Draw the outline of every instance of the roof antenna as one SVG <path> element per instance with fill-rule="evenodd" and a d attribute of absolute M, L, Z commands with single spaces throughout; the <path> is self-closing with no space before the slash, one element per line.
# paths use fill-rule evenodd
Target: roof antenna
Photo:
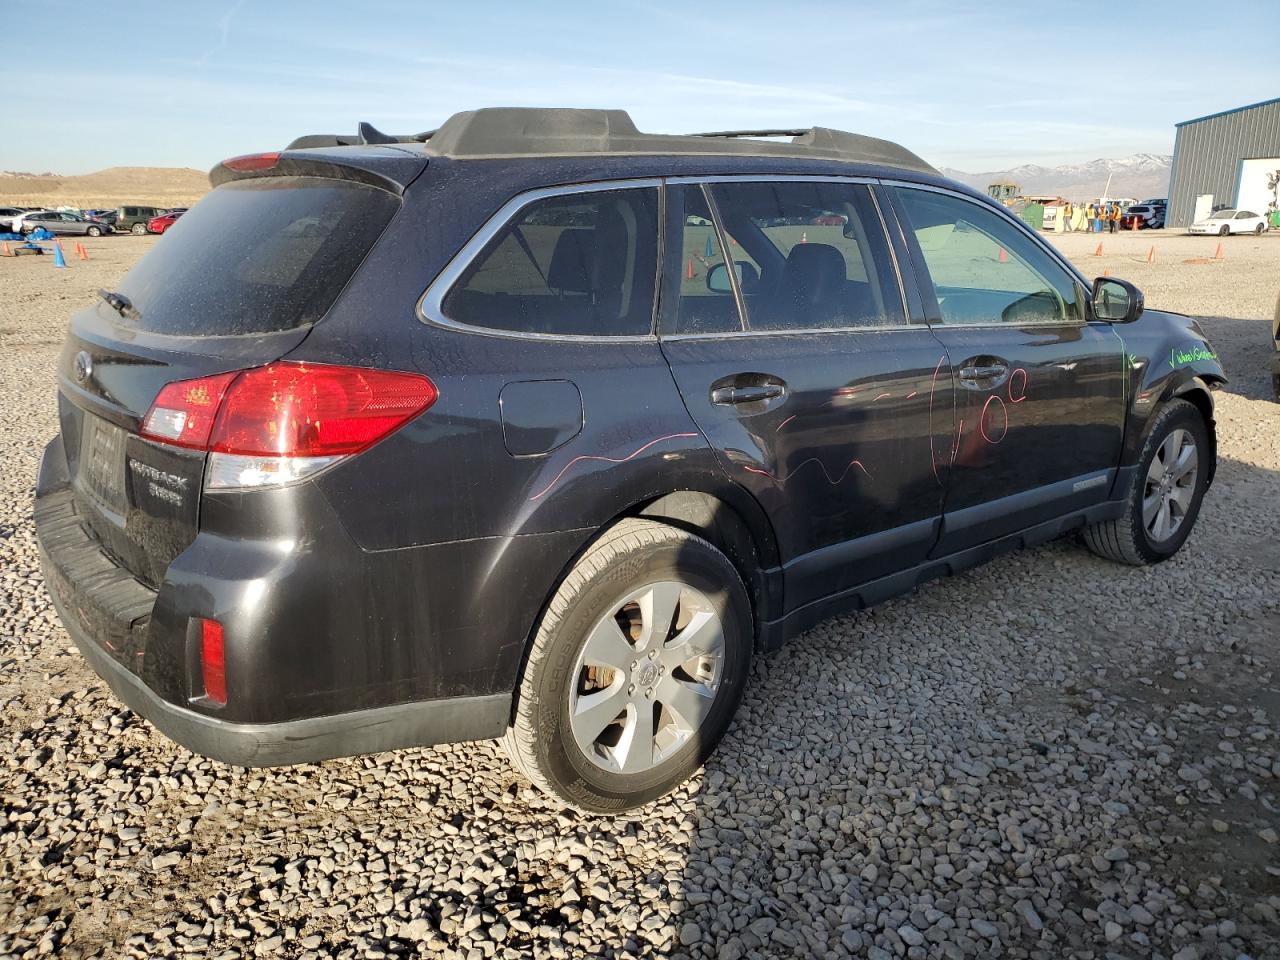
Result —
<path fill-rule="evenodd" d="M 361 143 L 366 144 L 393 144 L 399 142 L 398 138 L 384 133 L 377 130 L 372 124 L 362 121 L 358 125 L 358 135 Z"/>

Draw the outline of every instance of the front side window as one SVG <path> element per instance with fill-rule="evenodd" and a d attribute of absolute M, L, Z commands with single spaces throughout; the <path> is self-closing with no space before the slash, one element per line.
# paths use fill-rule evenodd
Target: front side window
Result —
<path fill-rule="evenodd" d="M 651 333 L 657 269 L 657 191 L 652 187 L 572 193 L 550 197 L 525 206 L 481 251 L 446 295 L 441 308 L 445 318 L 458 323 L 497 330 L 550 335 L 634 336 Z"/>
<path fill-rule="evenodd" d="M 911 188 L 897 188 L 897 193 L 928 270 L 943 323 L 962 324 L 994 322 L 1021 323 L 1082 321 L 1079 289 L 1072 275 L 1015 225 L 980 204 L 955 196 Z"/>
<path fill-rule="evenodd" d="M 729 242 L 744 301 L 748 329 L 756 331 L 857 328 L 905 323 L 904 309 L 879 216 L 866 185 L 831 181 L 765 181 L 713 184 L 710 191 Z"/>

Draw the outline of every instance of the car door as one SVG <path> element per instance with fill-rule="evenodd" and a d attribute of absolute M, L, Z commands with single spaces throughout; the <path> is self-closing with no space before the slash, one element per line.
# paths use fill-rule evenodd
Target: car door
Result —
<path fill-rule="evenodd" d="M 667 192 L 667 246 L 660 323 L 663 349 L 688 409 L 732 478 L 754 495 L 772 521 L 784 563 L 785 605 L 789 611 L 925 560 L 937 537 L 945 478 L 939 461 L 951 432 L 952 385 L 943 350 L 926 325 L 909 323 L 902 289 L 878 208 L 867 183 L 841 179 L 757 177 L 670 183 Z"/>
<path fill-rule="evenodd" d="M 904 185 L 893 188 L 895 208 L 914 259 L 926 311 L 949 356 L 956 403 L 955 431 L 945 453 L 951 466 L 946 495 L 944 529 L 934 555 L 944 555 L 1016 532 L 1108 498 L 1119 460 L 1124 416 L 1126 356 L 1123 343 L 1111 325 L 1089 321 L 1086 292 L 1074 273 L 1035 235 L 994 206 L 950 191 Z"/>

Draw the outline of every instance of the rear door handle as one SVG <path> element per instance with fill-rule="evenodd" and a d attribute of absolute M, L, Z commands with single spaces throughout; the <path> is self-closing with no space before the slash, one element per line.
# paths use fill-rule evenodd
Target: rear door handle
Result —
<path fill-rule="evenodd" d="M 961 381 L 975 383 L 996 380 L 1008 373 L 1008 366 L 1002 363 L 986 365 L 961 367 L 960 376 Z"/>
<path fill-rule="evenodd" d="M 713 388 L 711 392 L 711 402 L 720 405 L 732 405 L 764 401 L 781 397 L 784 392 L 784 387 L 779 384 L 762 384 L 758 385 L 726 386 Z"/>

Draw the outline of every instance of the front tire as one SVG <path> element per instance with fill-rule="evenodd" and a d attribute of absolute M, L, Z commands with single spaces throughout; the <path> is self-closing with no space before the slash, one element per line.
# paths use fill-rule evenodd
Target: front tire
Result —
<path fill-rule="evenodd" d="M 91 226 L 86 231 L 87 235 L 91 237 L 100 237 L 102 234 L 102 230 L 95 226 Z"/>
<path fill-rule="evenodd" d="M 1121 563 L 1138 566 L 1161 562 L 1173 556 L 1188 538 L 1199 512 L 1211 467 L 1208 430 L 1201 412 L 1186 400 L 1172 400 L 1158 411 L 1150 428 L 1127 495 L 1125 512 L 1120 518 L 1091 525 L 1084 532 L 1085 543 L 1096 554 Z"/>
<path fill-rule="evenodd" d="M 1229 225 L 1223 225 L 1219 231 L 1219 235 L 1224 237 L 1229 235 L 1231 231 Z"/>
<path fill-rule="evenodd" d="M 722 737 L 738 707 L 749 669 L 754 636 L 747 592 L 735 568 L 720 551 L 696 535 L 653 521 L 628 518 L 608 530 L 578 561 L 558 589 L 540 621 L 517 694 L 517 707 L 503 744 L 518 770 L 533 784 L 567 806 L 589 813 L 617 813 L 639 807 L 675 789 L 705 761 Z"/>
<path fill-rule="evenodd" d="M 141 223 L 135 223 L 131 228 L 131 233 L 138 236 L 145 235 L 147 231 L 146 225 Z"/>

